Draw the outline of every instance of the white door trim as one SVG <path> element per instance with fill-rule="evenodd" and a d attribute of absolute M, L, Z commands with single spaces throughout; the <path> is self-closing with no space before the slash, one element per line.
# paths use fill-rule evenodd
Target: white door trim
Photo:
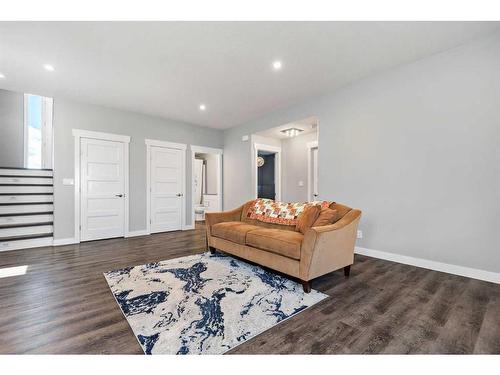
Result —
<path fill-rule="evenodd" d="M 216 154 L 217 158 L 218 165 L 217 172 L 217 184 L 218 206 L 221 212 L 223 209 L 223 201 L 222 197 L 223 191 L 223 182 L 222 177 L 223 169 L 223 149 L 202 146 L 190 145 L 191 153 L 191 199 L 193 203 L 194 199 L 193 198 L 195 194 L 194 187 L 193 179 L 194 181 L 195 157 L 195 153 L 203 153 Z M 195 229 L 195 219 L 194 206 L 192 203 L 191 207 L 191 224 L 190 229 Z"/>
<path fill-rule="evenodd" d="M 187 144 L 177 143 L 172 142 L 164 141 L 149 139 L 145 139 L 145 144 L 148 146 L 153 146 L 176 149 L 185 150 L 187 149 Z"/>
<path fill-rule="evenodd" d="M 318 152 L 319 152 L 318 143 L 318 141 L 311 141 L 306 144 L 307 150 L 307 179 L 308 177 L 307 184 L 307 194 L 308 200 L 311 199 L 312 187 L 312 179 L 311 177 L 312 173 L 311 169 L 312 153 L 312 149 L 314 148 L 318 148 Z"/>
<path fill-rule="evenodd" d="M 146 234 L 151 234 L 151 163 L 151 147 L 161 147 L 186 151 L 187 149 L 187 144 L 176 143 L 172 142 L 148 139 L 145 139 L 147 159 L 147 183 L 146 187 L 147 191 L 147 211 Z M 186 152 L 183 152 L 181 157 L 182 165 L 182 181 L 181 214 L 181 230 L 193 229 L 186 225 L 185 209 L 186 203 L 185 197 L 186 193 Z"/>
<path fill-rule="evenodd" d="M 126 237 L 129 232 L 129 150 L 130 136 L 119 135 L 115 134 L 90 131 L 78 129 L 73 129 L 72 133 L 74 137 L 74 203 L 74 223 L 75 243 L 80 243 L 80 219 L 81 209 L 80 194 L 81 186 L 80 175 L 81 153 L 80 146 L 82 138 L 86 138 L 113 141 L 124 143 L 124 181 L 125 185 L 124 210 L 124 236 Z"/>
<path fill-rule="evenodd" d="M 125 143 L 130 143 L 130 136 L 121 135 L 110 133 L 91 131 L 79 129 L 72 129 L 73 136 L 81 138 L 88 138 L 102 140 L 106 140 Z"/>
<path fill-rule="evenodd" d="M 223 154 L 223 149 L 219 148 L 207 147 L 204 146 L 190 145 L 192 152 L 197 153 L 202 153 L 219 154 Z"/>
<path fill-rule="evenodd" d="M 282 160 L 281 153 L 281 147 L 269 145 L 258 143 L 254 143 L 252 151 L 252 169 L 254 188 L 254 197 L 257 198 L 258 196 L 258 169 L 256 159 L 257 159 L 258 151 L 267 151 L 276 153 L 275 166 L 275 185 L 276 201 L 281 201 L 281 184 L 282 176 L 281 169 L 282 171 L 281 160 Z"/>

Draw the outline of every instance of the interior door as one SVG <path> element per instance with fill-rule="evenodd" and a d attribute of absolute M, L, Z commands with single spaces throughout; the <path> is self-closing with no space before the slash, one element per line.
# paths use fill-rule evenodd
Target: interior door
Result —
<path fill-rule="evenodd" d="M 152 146 L 150 155 L 151 155 L 150 165 L 151 169 L 150 174 L 151 179 L 150 184 L 151 189 L 150 196 L 150 214 L 151 232 L 153 233 L 178 230 L 182 230 L 182 208 L 184 191 L 182 153 L 186 151 L 171 148 Z"/>
<path fill-rule="evenodd" d="M 81 222 L 81 241 L 119 237 L 123 237 L 125 233 L 125 189 L 124 166 L 124 143 L 86 138 L 81 138 L 81 146 Z"/>

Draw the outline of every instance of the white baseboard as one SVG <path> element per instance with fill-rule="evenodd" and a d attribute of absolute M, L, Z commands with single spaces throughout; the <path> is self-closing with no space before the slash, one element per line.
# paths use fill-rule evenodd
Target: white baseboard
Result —
<path fill-rule="evenodd" d="M 471 278 L 495 283 L 500 284 L 500 273 L 493 272 L 472 268 L 438 262 L 424 259 L 401 255 L 393 253 L 376 250 L 360 247 L 355 247 L 355 253 L 372 257 L 414 266 L 452 274 Z"/>
<path fill-rule="evenodd" d="M 151 234 L 145 229 L 144 230 L 130 231 L 124 236 L 127 238 L 141 236 L 147 235 Z"/>
<path fill-rule="evenodd" d="M 75 237 L 71 238 L 53 239 L 53 246 L 60 246 L 74 244 L 78 243 L 79 242 L 74 238 Z"/>
<path fill-rule="evenodd" d="M 183 231 L 188 230 L 193 230 L 195 229 L 195 225 L 193 224 L 189 224 L 191 225 L 185 225 L 182 229 Z"/>

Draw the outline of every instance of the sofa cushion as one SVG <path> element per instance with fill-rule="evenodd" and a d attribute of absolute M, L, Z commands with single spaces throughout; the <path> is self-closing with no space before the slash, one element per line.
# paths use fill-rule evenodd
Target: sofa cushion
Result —
<path fill-rule="evenodd" d="M 344 217 L 346 214 L 352 210 L 350 207 L 334 202 L 330 204 L 329 208 L 335 210 L 337 210 L 338 213 L 334 223 Z"/>
<path fill-rule="evenodd" d="M 213 236 L 228 240 L 237 243 L 244 245 L 245 243 L 247 233 L 252 230 L 259 229 L 260 227 L 238 221 L 232 221 L 230 222 L 223 222 L 215 224 L 211 227 L 211 233 Z"/>
<path fill-rule="evenodd" d="M 337 221 L 338 215 L 338 211 L 330 208 L 322 208 L 318 217 L 312 226 L 314 227 L 327 225 L 332 224 L 336 221 Z"/>
<path fill-rule="evenodd" d="M 247 233 L 246 240 L 247 245 L 271 252 L 290 258 L 296 259 L 300 259 L 302 241 L 304 237 L 300 232 L 276 229 L 266 229 L 265 228 L 252 230 Z"/>
<path fill-rule="evenodd" d="M 300 232 L 303 234 L 305 234 L 307 230 L 311 228 L 319 216 L 322 208 L 318 205 L 316 206 L 309 206 L 305 208 L 303 212 L 299 215 L 297 224 L 296 225 L 296 231 Z"/>

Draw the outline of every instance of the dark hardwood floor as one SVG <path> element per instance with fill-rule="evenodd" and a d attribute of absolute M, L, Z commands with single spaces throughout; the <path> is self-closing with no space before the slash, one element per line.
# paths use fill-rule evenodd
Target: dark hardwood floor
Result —
<path fill-rule="evenodd" d="M 362 256 L 356 256 L 355 264 L 351 267 L 350 278 L 345 279 L 341 270 L 314 280 L 311 286 L 331 296 L 320 303 L 241 345 L 230 352 L 238 354 L 259 353 L 500 353 L 500 285 L 475 280 Z M 140 354 L 142 351 L 113 297 L 103 276 L 103 272 L 123 267 L 174 258 L 205 251 L 204 227 L 199 225 L 195 231 L 179 232 L 132 238 L 98 241 L 66 246 L 23 250 L 0 253 L 0 269 L 28 265 L 27 274 L 0 278 L 0 353 L 115 353 Z"/>

